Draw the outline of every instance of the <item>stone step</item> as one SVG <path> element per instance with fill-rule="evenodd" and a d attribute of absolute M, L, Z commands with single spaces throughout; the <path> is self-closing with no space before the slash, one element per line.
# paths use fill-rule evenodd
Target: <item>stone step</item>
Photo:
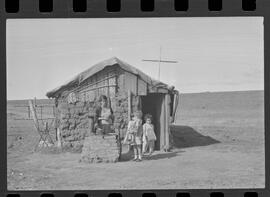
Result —
<path fill-rule="evenodd" d="M 81 161 L 84 162 L 89 163 L 110 162 L 117 162 L 119 158 L 120 154 L 120 147 L 118 142 L 116 138 L 116 136 L 112 135 L 98 136 L 100 135 L 92 135 L 90 136 L 85 138 L 83 147 L 81 155 Z"/>

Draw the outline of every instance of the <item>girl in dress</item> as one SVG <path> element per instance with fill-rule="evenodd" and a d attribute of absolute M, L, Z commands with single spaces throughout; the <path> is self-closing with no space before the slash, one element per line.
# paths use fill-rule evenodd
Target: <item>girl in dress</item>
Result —
<path fill-rule="evenodd" d="M 142 142 L 142 137 L 143 133 L 142 124 L 142 112 L 140 111 L 138 111 L 134 113 L 134 130 L 133 134 L 134 140 L 131 144 L 133 147 L 134 153 L 134 157 L 133 161 L 142 161 L 142 148 L 141 150 Z"/>
<path fill-rule="evenodd" d="M 136 132 L 136 127 L 135 116 L 133 115 L 132 114 L 131 119 L 128 123 L 128 125 L 126 135 L 123 142 L 125 144 L 131 145 L 130 144 L 134 143 L 135 139 L 134 133 Z"/>
<path fill-rule="evenodd" d="M 152 123 L 152 115 L 148 114 L 146 114 L 145 117 L 145 122 L 143 126 L 143 152 L 144 154 L 149 146 L 149 156 L 151 156 L 154 150 L 155 140 L 156 142 L 156 136 L 154 130 L 154 125 Z"/>

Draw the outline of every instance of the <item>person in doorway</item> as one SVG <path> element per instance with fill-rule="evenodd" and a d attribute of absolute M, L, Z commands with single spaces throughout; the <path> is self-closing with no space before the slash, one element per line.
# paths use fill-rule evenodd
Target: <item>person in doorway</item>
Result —
<path fill-rule="evenodd" d="M 148 147 L 149 149 L 149 156 L 151 156 L 154 151 L 154 147 L 156 139 L 156 136 L 154 130 L 154 125 L 152 123 L 152 115 L 150 114 L 146 114 L 145 117 L 145 123 L 143 125 L 143 153 L 144 155 Z"/>
<path fill-rule="evenodd" d="M 134 153 L 134 157 L 133 161 L 142 161 L 142 147 L 141 149 L 142 143 L 142 136 L 143 132 L 142 125 L 142 112 L 140 111 L 136 111 L 134 114 L 134 123 L 135 121 L 134 128 L 134 133 L 133 131 L 134 140 L 131 144 L 131 146 L 133 146 Z"/>

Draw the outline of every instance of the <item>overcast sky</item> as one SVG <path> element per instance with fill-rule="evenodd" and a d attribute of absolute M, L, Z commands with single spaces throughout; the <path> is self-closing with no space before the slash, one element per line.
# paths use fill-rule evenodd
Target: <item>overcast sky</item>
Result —
<path fill-rule="evenodd" d="M 141 59 L 158 59 L 160 47 L 162 47 L 162 59 L 179 61 L 175 64 L 162 63 L 160 80 L 174 86 L 182 93 L 193 92 L 217 91 L 262 90 L 264 86 L 263 71 L 264 59 L 263 48 L 263 17 L 244 17 L 182 18 L 150 18 L 94 19 L 11 19 L 7 20 L 7 99 L 46 98 L 46 92 L 64 83 L 77 74 L 90 67 L 94 64 L 114 56 L 136 67 L 156 79 L 158 75 L 158 63 L 145 62 Z"/>

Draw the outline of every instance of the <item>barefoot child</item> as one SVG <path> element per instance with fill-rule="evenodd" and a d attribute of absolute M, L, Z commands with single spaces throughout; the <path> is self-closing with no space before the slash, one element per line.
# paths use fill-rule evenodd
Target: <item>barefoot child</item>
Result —
<path fill-rule="evenodd" d="M 142 161 L 142 152 L 141 148 L 142 142 L 142 137 L 143 131 L 142 126 L 142 122 L 141 117 L 142 119 L 142 112 L 140 111 L 138 111 L 134 113 L 135 128 L 134 131 L 133 136 L 134 134 L 134 142 L 131 143 L 131 144 L 133 147 L 134 153 L 134 157 L 133 161 Z"/>
<path fill-rule="evenodd" d="M 145 117 L 145 124 L 143 126 L 143 153 L 145 153 L 147 149 L 148 146 L 149 148 L 149 156 L 153 153 L 154 149 L 154 145 L 156 140 L 156 136 L 154 130 L 154 125 L 152 123 L 152 115 L 148 114 L 146 114 Z"/>

